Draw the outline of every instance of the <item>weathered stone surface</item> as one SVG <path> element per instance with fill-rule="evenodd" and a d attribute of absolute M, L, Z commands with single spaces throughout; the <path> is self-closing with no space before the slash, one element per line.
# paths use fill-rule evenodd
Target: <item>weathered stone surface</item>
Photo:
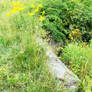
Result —
<path fill-rule="evenodd" d="M 52 51 L 49 49 L 48 49 L 46 54 L 48 54 L 46 55 L 50 58 L 48 58 L 48 62 L 49 64 L 48 65 L 50 70 L 55 78 L 60 80 L 60 85 L 63 84 L 64 84 L 65 87 L 64 88 L 65 91 L 63 92 L 75 92 L 76 91 L 78 87 L 78 83 L 79 81 L 78 77 L 71 72 L 64 64 L 64 63 L 61 62 L 58 58 L 53 52 L 54 51 Z"/>
<path fill-rule="evenodd" d="M 48 60 L 47 61 L 49 69 L 53 76 L 55 78 L 59 80 L 60 80 L 57 86 L 59 87 L 60 86 L 64 85 L 63 92 L 76 92 L 76 91 L 78 88 L 78 84 L 79 80 L 77 76 L 66 67 L 64 63 L 62 63 L 59 59 L 54 53 L 52 50 L 52 49 L 49 48 L 48 43 L 44 42 L 42 39 L 38 39 L 37 43 L 38 42 L 41 42 L 38 44 L 47 49 L 46 52 L 47 57 L 48 55 Z"/>

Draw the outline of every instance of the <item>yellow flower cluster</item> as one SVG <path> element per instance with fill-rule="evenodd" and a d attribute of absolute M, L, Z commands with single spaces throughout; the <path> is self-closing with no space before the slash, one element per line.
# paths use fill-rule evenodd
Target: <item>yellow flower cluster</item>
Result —
<path fill-rule="evenodd" d="M 25 9 L 26 7 L 25 8 L 24 4 L 22 4 L 19 2 L 14 2 L 16 3 L 12 3 L 13 9 L 5 15 L 7 16 L 11 16 L 12 14 L 16 14 L 15 13 Z M 29 17 L 30 16 L 34 16 L 35 14 L 36 13 L 40 11 L 40 9 L 44 6 L 41 4 L 37 5 L 37 7 L 33 4 L 32 3 L 31 8 L 33 8 L 32 12 L 28 12 Z M 41 12 L 42 16 L 40 16 L 40 21 L 43 21 L 45 18 L 43 16 L 45 13 L 45 11 L 43 11 Z"/>
<path fill-rule="evenodd" d="M 69 34 L 69 38 L 73 40 L 77 40 L 76 39 L 81 37 L 81 34 L 79 29 L 75 29 Z"/>
<path fill-rule="evenodd" d="M 34 16 L 35 14 L 36 13 L 40 11 L 40 9 L 44 6 L 40 4 L 38 5 L 37 6 L 37 7 L 33 4 L 30 6 L 35 9 L 31 12 L 27 14 L 30 16 Z M 40 21 L 43 21 L 45 18 L 42 16 L 40 16 Z M 44 15 L 45 13 L 45 11 L 42 11 L 41 14 Z"/>
<path fill-rule="evenodd" d="M 26 7 L 22 4 L 19 2 L 15 2 L 17 3 L 12 3 L 13 7 L 13 9 L 9 12 L 5 15 L 8 16 L 9 16 L 17 12 L 25 9 Z"/>

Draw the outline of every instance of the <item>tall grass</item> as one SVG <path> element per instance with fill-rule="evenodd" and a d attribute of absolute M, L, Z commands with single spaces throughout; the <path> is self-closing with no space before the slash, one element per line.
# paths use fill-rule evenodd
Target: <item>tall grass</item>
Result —
<path fill-rule="evenodd" d="M 48 68 L 46 62 L 47 58 L 45 54 L 45 49 L 36 41 L 37 37 L 42 35 L 43 33 L 42 34 L 41 24 L 39 21 L 38 17 L 31 17 L 27 15 L 27 9 L 20 12 L 18 12 L 10 16 L 6 16 L 6 13 L 10 11 L 12 8 L 11 6 L 12 0 L 9 0 L 9 3 L 8 1 L 4 1 L 0 2 L 1 7 L 0 12 L 0 92 L 54 92 L 59 92 L 55 87 L 57 82 L 53 78 L 48 70 Z M 31 0 L 30 2 L 30 0 L 26 2 L 25 3 L 29 8 Z"/>
<path fill-rule="evenodd" d="M 92 66 L 91 68 L 92 62 L 92 40 L 89 46 L 87 46 L 83 44 L 81 45 L 82 44 L 78 45 L 77 42 L 75 45 L 74 43 L 69 45 L 64 48 L 62 56 L 61 55 L 61 60 L 68 65 L 68 66 L 74 73 L 78 75 L 81 81 L 80 89 L 82 89 L 78 92 L 92 92 Z"/>

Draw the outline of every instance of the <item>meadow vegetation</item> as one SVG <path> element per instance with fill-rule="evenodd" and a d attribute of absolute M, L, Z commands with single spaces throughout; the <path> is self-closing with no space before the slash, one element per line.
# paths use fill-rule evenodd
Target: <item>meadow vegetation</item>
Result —
<path fill-rule="evenodd" d="M 46 50 L 37 40 L 38 37 L 46 39 L 50 36 L 50 40 L 54 40 L 56 42 L 62 43 L 62 46 L 59 52 L 59 56 L 60 58 L 67 66 L 69 68 L 78 76 L 81 81 L 80 82 L 79 88 L 78 92 L 92 92 L 92 66 L 91 68 L 92 60 L 92 8 L 92 0 L 23 0 L 1 0 L 0 3 L 0 92 L 60 92 L 62 91 L 62 87 L 58 88 L 56 86 L 59 80 L 55 80 L 50 73 L 48 69 L 48 64 L 47 66 L 46 61 L 48 58 L 46 55 Z"/>
<path fill-rule="evenodd" d="M 46 63 L 47 58 L 45 54 L 45 49 L 41 46 L 39 42 L 36 41 L 38 35 L 40 38 L 42 35 L 42 30 L 39 22 L 43 20 L 41 18 L 40 21 L 38 16 L 31 17 L 28 12 L 29 12 L 30 8 L 26 9 L 24 8 L 29 6 L 31 7 L 31 3 L 30 2 L 25 2 L 25 3 L 21 1 L 22 2 L 4 1 L 0 2 L 0 42 L 0 92 L 50 92 L 58 89 L 55 89 L 55 84 L 56 86 L 57 81 L 54 80 L 54 78 L 52 78 L 50 73 L 48 70 Z M 30 3 L 30 5 L 28 4 Z"/>
<path fill-rule="evenodd" d="M 92 92 L 92 64 L 91 66 L 92 62 L 92 41 L 91 39 L 90 45 L 86 45 L 85 43 L 80 44 L 76 43 L 72 43 L 67 46 L 65 46 L 65 47 L 62 52 L 63 52 L 61 56 L 61 60 L 68 66 L 66 67 L 69 67 L 77 76 L 78 74 L 80 81 L 81 79 L 80 84 L 79 92 Z"/>

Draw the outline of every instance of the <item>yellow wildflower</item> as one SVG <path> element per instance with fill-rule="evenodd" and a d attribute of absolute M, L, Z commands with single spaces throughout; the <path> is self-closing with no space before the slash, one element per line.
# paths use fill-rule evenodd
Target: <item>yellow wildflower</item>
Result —
<path fill-rule="evenodd" d="M 35 5 L 33 4 L 30 6 L 33 8 L 35 8 Z"/>
<path fill-rule="evenodd" d="M 35 14 L 33 13 L 28 13 L 28 15 L 33 16 Z"/>
<path fill-rule="evenodd" d="M 24 4 L 22 4 L 19 2 L 14 2 L 16 3 L 12 3 L 12 4 L 14 7 L 19 6 L 24 6 Z"/>
<path fill-rule="evenodd" d="M 40 12 L 42 13 L 43 16 L 45 13 L 45 11 Z"/>
<path fill-rule="evenodd" d="M 13 14 L 20 10 L 20 9 L 21 8 L 17 7 L 12 10 L 11 11 L 12 15 Z"/>
<path fill-rule="evenodd" d="M 24 6 L 24 7 L 19 8 L 19 10 L 23 10 L 27 7 Z"/>
<path fill-rule="evenodd" d="M 42 8 L 43 7 L 40 3 L 38 6 L 38 8 Z"/>
<path fill-rule="evenodd" d="M 20 7 L 16 7 L 12 10 L 11 11 L 12 15 L 13 14 L 17 12 L 18 11 L 25 9 L 27 7 L 23 7 L 19 8 Z"/>
<path fill-rule="evenodd" d="M 43 21 L 44 19 L 44 17 L 42 16 L 40 16 L 40 21 Z"/>
<path fill-rule="evenodd" d="M 11 14 L 9 12 L 5 15 L 7 16 L 10 16 Z"/>
<path fill-rule="evenodd" d="M 38 12 L 40 10 L 37 8 L 33 11 Z"/>
<path fill-rule="evenodd" d="M 11 4 L 14 6 L 16 6 L 20 5 L 20 2 L 16 2 Z"/>

